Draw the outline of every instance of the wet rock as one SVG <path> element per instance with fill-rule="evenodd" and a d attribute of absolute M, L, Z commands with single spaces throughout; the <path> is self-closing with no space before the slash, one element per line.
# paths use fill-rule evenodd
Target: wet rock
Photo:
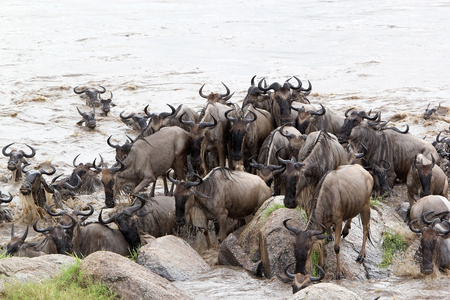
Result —
<path fill-rule="evenodd" d="M 81 270 L 85 272 L 85 275 L 97 280 L 110 287 L 113 291 L 117 293 L 120 298 L 127 299 L 190 299 L 186 294 L 174 286 L 166 279 L 156 274 L 124 257 L 109 251 L 99 251 L 93 253 L 85 258 L 81 265 Z"/>
<path fill-rule="evenodd" d="M 220 251 L 218 256 L 218 260 L 219 264 L 223 265 L 234 266 L 240 267 L 246 270 L 252 274 L 256 276 L 262 276 L 261 271 L 261 262 L 252 262 L 247 255 L 238 244 L 238 242 L 234 234 L 232 233 L 228 235 L 228 236 L 220 246 Z"/>
<path fill-rule="evenodd" d="M 284 274 L 284 267 L 288 264 L 295 261 L 294 254 L 294 247 L 295 237 L 284 227 L 283 222 L 286 219 L 290 218 L 289 225 L 304 229 L 305 225 L 301 218 L 299 211 L 295 209 L 280 208 L 269 215 L 265 223 L 260 230 L 260 252 L 263 271 L 266 278 L 271 278 L 280 274 Z"/>
<path fill-rule="evenodd" d="M 0 260 L 0 274 L 1 278 L 0 283 L 0 290 L 2 290 L 5 282 L 15 280 L 22 282 L 32 281 L 33 282 L 39 282 L 45 279 L 55 276 L 62 268 L 75 262 L 75 258 L 70 256 L 64 255 L 55 254 L 51 255 L 47 255 L 33 258 L 21 257 L 11 257 Z"/>
<path fill-rule="evenodd" d="M 320 284 L 315 284 L 308 287 L 299 291 L 287 300 L 313 299 L 318 300 L 327 300 L 331 299 L 336 300 L 363 300 L 357 294 L 345 288 L 335 284 L 331 283 L 318 283 Z"/>
<path fill-rule="evenodd" d="M 209 270 L 209 266 L 192 247 L 183 240 L 172 235 L 169 235 L 148 241 L 148 244 L 142 247 L 138 252 L 137 263 L 165 278 L 171 281 L 179 281 L 186 280 L 199 273 Z"/>

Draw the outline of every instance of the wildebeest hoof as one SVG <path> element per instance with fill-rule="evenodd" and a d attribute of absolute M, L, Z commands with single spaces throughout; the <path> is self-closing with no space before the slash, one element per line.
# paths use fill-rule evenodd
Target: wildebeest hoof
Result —
<path fill-rule="evenodd" d="M 364 262 L 364 257 L 360 255 L 359 255 L 356 260 L 357 262 L 362 263 Z"/>

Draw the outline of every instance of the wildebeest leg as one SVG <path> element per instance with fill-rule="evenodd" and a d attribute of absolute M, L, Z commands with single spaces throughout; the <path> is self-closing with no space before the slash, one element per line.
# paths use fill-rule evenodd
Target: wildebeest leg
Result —
<path fill-rule="evenodd" d="M 147 187 L 150 183 L 155 182 L 156 182 L 156 179 L 152 176 L 150 177 L 146 177 L 133 189 L 133 193 L 136 194 L 140 192 L 143 188 Z"/>
<path fill-rule="evenodd" d="M 344 228 L 342 232 L 342 236 L 343 240 L 349 233 L 350 228 L 351 230 L 351 225 L 352 219 L 350 219 L 346 221 Z"/>
<path fill-rule="evenodd" d="M 340 258 L 340 243 L 342 227 L 342 221 L 340 220 L 341 221 L 337 221 L 335 225 L 335 242 L 334 249 L 336 256 L 336 279 L 338 280 L 342 278 L 343 278 L 343 273 L 341 269 Z"/>
<path fill-rule="evenodd" d="M 225 209 L 224 209 L 220 211 L 218 215 L 219 227 L 220 227 L 219 234 L 219 243 L 224 241 L 227 235 L 227 225 L 228 211 Z"/>
<path fill-rule="evenodd" d="M 361 263 L 364 261 L 365 256 L 365 252 L 366 242 L 369 235 L 370 225 L 370 200 L 367 200 L 367 203 L 361 213 L 361 217 L 363 226 L 363 241 L 361 250 L 357 258 L 357 261 Z"/>

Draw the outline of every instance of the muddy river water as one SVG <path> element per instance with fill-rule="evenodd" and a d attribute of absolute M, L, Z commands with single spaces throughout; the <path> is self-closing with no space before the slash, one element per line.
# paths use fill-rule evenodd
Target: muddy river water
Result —
<path fill-rule="evenodd" d="M 28 144 L 36 148 L 37 153 L 32 162 L 52 161 L 59 173 L 69 174 L 73 159 L 79 153 L 81 162 L 90 162 L 101 154 L 109 165 L 114 162 L 114 152 L 105 142 L 111 134 L 114 143 L 123 143 L 128 135 L 134 137 L 138 134 L 120 121 L 119 113 L 141 112 L 147 104 L 152 112 L 169 111 L 166 102 L 176 107 L 182 103 L 199 110 L 204 103 L 197 90 L 206 82 L 204 92 L 224 92 L 222 81 L 235 93 L 231 101 L 241 103 L 253 75 L 271 82 L 283 82 L 294 74 L 303 81 L 310 80 L 314 88 L 310 98 L 313 103 L 321 103 L 340 113 L 351 107 L 381 111 L 384 120 L 396 115 L 394 124 L 400 127 L 409 124 L 411 133 L 432 141 L 440 130 L 449 130 L 450 115 L 438 117 L 432 121 L 424 121 L 422 115 L 426 107 L 450 106 L 450 38 L 450 1 L 407 1 L 353 1 L 272 1 L 268 0 L 230 1 L 170 1 L 116 0 L 42 1 L 1 0 L 0 9 L 0 146 L 15 142 L 15 147 L 21 148 Z M 185 289 L 196 293 L 198 299 L 283 299 L 291 294 L 290 286 L 273 281 L 255 279 L 239 269 L 216 267 L 210 275 L 182 285 Z M 401 276 L 379 281 L 349 282 L 344 280 L 340 283 L 370 300 L 380 295 L 382 299 L 450 299 L 449 277 L 429 279 Z M 94 86 L 102 85 L 114 95 L 115 106 L 107 117 L 99 116 L 94 131 L 75 124 L 82 118 L 76 110 L 89 111 L 84 101 L 71 90 L 77 85 Z M 10 175 L 6 170 L 7 158 L 0 159 L 0 190 L 18 195 L 18 185 L 9 182 Z M 101 202 L 103 194 L 91 196 Z"/>

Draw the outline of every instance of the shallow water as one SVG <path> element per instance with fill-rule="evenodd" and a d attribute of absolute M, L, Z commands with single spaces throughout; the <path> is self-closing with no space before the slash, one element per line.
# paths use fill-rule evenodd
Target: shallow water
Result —
<path fill-rule="evenodd" d="M 198 110 L 205 101 L 198 94 L 198 89 L 206 82 L 204 92 L 224 92 L 222 81 L 235 93 L 231 101 L 240 102 L 244 97 L 252 76 L 266 77 L 268 82 L 282 82 L 294 75 L 313 84 L 313 92 L 309 99 L 341 113 L 353 106 L 368 110 L 380 110 L 384 119 L 397 115 L 394 124 L 400 127 L 410 124 L 410 132 L 432 141 L 437 133 L 449 128 L 449 115 L 425 122 L 421 117 L 427 106 L 450 106 L 449 58 L 450 2 L 446 1 L 304 1 L 154 1 L 43 1 L 38 2 L 2 0 L 0 5 L 0 102 L 1 146 L 15 142 L 13 147 L 24 148 L 26 143 L 36 148 L 38 154 L 30 160 L 34 165 L 50 160 L 60 173 L 70 174 L 73 157 L 80 153 L 79 162 L 92 162 L 100 153 L 110 165 L 114 160 L 114 151 L 105 142 L 111 134 L 114 143 L 124 143 L 127 134 L 134 138 L 138 133 L 120 122 L 119 113 L 141 112 L 148 103 L 152 112 L 168 111 L 167 102 L 175 106 L 183 103 Z M 198 298 L 238 298 L 279 299 L 290 294 L 290 286 L 251 278 L 241 271 L 217 269 L 212 273 L 210 282 L 204 277 L 194 285 L 188 283 L 185 287 L 199 293 Z M 75 124 L 81 119 L 76 109 L 88 111 L 85 101 L 71 91 L 77 85 L 96 86 L 101 84 L 114 94 L 113 100 L 117 105 L 107 117 L 99 117 L 94 131 Z M 439 289 L 447 286 L 439 279 L 428 285 L 421 279 L 394 278 L 382 282 L 361 284 L 365 298 L 375 297 L 377 289 L 393 291 L 382 295 L 397 299 L 426 298 L 421 290 L 431 290 L 431 295 L 439 295 Z M 0 159 L 0 190 L 18 195 L 18 185 L 8 182 L 10 175 L 6 168 L 7 158 Z M 223 284 L 216 293 L 216 284 Z M 100 192 L 94 199 L 103 198 Z M 398 290 L 407 295 L 403 298 Z"/>

